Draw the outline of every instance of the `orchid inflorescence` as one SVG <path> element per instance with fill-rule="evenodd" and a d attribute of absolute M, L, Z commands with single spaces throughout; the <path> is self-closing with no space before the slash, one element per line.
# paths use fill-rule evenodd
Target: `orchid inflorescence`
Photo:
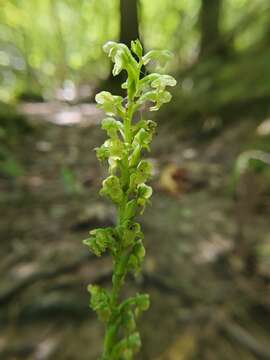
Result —
<path fill-rule="evenodd" d="M 126 98 L 113 95 L 105 90 L 96 95 L 96 101 L 99 108 L 103 109 L 107 116 L 102 121 L 102 129 L 107 132 L 108 138 L 96 151 L 97 157 L 100 161 L 108 161 L 109 173 L 107 178 L 103 181 L 100 194 L 113 202 L 117 208 L 117 221 L 115 227 L 100 228 L 90 231 L 90 237 L 83 241 L 96 256 L 100 256 L 107 251 L 112 256 L 113 264 L 112 289 L 108 290 L 96 285 L 89 285 L 88 289 L 91 295 L 90 307 L 97 312 L 99 318 L 105 323 L 106 329 L 103 353 L 100 360 L 131 360 L 140 347 L 140 336 L 136 328 L 136 318 L 149 307 L 149 294 L 137 294 L 120 302 L 119 298 L 121 289 L 128 273 L 139 274 L 145 255 L 145 249 L 143 243 L 143 235 L 140 224 L 135 220 L 138 215 L 142 214 L 152 194 L 152 188 L 146 184 L 152 174 L 152 163 L 142 158 L 143 151 L 150 151 L 150 144 L 156 128 L 156 123 L 151 120 L 134 120 L 135 113 L 140 112 L 144 104 L 151 104 L 150 111 L 157 111 L 163 103 L 168 103 L 171 99 L 171 94 L 165 89 L 169 86 L 176 86 L 176 81 L 172 76 L 156 73 L 152 73 L 142 77 L 142 68 L 151 62 L 157 63 L 162 67 L 171 57 L 171 53 L 167 51 L 153 50 L 144 55 L 141 43 L 137 40 L 131 42 L 131 52 L 126 45 L 110 41 L 105 44 L 103 48 L 114 63 L 112 72 L 114 77 L 124 70 L 127 74 L 127 80 L 121 85 L 127 94 Z"/>

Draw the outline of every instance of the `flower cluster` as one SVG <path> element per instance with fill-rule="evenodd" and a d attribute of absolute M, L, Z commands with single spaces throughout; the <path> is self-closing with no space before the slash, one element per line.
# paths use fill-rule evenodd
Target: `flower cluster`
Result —
<path fill-rule="evenodd" d="M 103 181 L 100 194 L 113 202 L 117 208 L 117 222 L 115 227 L 101 228 L 90 231 L 90 237 L 83 241 L 96 256 L 101 256 L 105 251 L 109 252 L 113 260 L 113 268 L 112 287 L 110 291 L 95 285 L 90 285 L 88 289 L 91 294 L 90 306 L 96 311 L 99 317 L 106 324 L 106 330 L 102 360 L 131 360 L 140 347 L 140 336 L 136 329 L 136 319 L 140 313 L 149 307 L 149 296 L 145 294 L 138 294 L 121 302 L 119 296 L 127 274 L 132 272 L 135 276 L 140 272 L 145 253 L 143 242 L 143 235 L 140 225 L 136 220 L 137 215 L 142 214 L 152 194 L 152 188 L 145 183 L 152 177 L 152 166 L 150 162 L 142 158 L 143 153 L 150 150 L 150 144 L 156 128 L 156 123 L 151 120 L 141 119 L 134 122 L 134 114 L 146 103 L 151 104 L 150 111 L 157 111 L 161 105 L 170 101 L 171 97 L 167 87 L 176 85 L 176 81 L 172 76 L 154 73 L 141 77 L 143 67 L 151 61 L 163 65 L 172 57 L 169 51 L 151 51 L 144 55 L 141 43 L 137 40 L 131 42 L 131 50 L 124 44 L 113 42 L 106 43 L 103 48 L 114 63 L 113 72 L 114 77 L 124 70 L 127 74 L 127 80 L 122 84 L 122 88 L 126 89 L 127 97 L 116 96 L 104 90 L 95 96 L 99 108 L 103 109 L 106 115 L 102 122 L 102 129 L 107 132 L 108 139 L 95 151 L 99 160 L 108 162 L 108 177 Z"/>

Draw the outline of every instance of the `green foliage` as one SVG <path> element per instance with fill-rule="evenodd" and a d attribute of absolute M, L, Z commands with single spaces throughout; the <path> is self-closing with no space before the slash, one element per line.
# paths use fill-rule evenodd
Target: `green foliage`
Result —
<path fill-rule="evenodd" d="M 43 92 L 46 97 L 53 96 L 55 88 L 64 85 L 66 80 L 75 84 L 86 83 L 95 78 L 97 73 L 101 76 L 106 72 L 106 64 L 103 59 L 100 44 L 110 37 L 116 37 L 119 17 L 118 12 L 118 2 L 114 0 L 103 0 L 95 1 L 83 0 L 77 1 L 71 0 L 24 0 L 20 1 L 2 1 L 0 15 L 0 77 L 2 85 L 0 89 L 0 99 L 7 101 L 20 94 L 28 95 Z"/>
<path fill-rule="evenodd" d="M 0 89 L 0 100 L 9 101 L 16 97 L 31 100 L 52 97 L 56 89 L 60 86 L 88 84 L 101 78 L 105 77 L 109 68 L 103 56 L 100 45 L 108 38 L 118 39 L 119 35 L 119 1 L 113 0 L 23 0 L 19 1 L 2 1 L 0 16 L 0 77 L 2 85 Z M 199 22 L 201 0 L 140 0 L 140 28 L 146 48 L 168 48 L 177 54 L 177 60 L 175 64 L 179 67 L 192 63 L 198 51 L 200 39 Z M 269 2 L 265 0 L 250 1 L 246 0 L 225 0 L 222 6 L 221 29 L 225 39 L 231 39 L 233 47 L 239 50 L 244 50 L 252 46 L 265 36 L 267 40 L 269 17 Z M 120 72 L 122 67 L 120 53 L 116 51 L 110 55 L 116 59 L 114 73 Z M 133 53 L 139 58 L 143 50 L 139 44 L 133 41 L 132 46 Z M 166 50 L 161 58 L 158 53 L 158 61 L 166 59 L 168 54 Z M 156 52 L 154 51 L 148 56 L 155 57 Z M 118 50 L 123 51 L 119 45 Z"/>
<path fill-rule="evenodd" d="M 123 98 L 104 91 L 96 95 L 96 101 L 99 107 L 108 115 L 102 122 L 102 129 L 108 134 L 108 139 L 96 151 L 99 161 L 108 161 L 109 175 L 103 182 L 100 194 L 110 200 L 116 205 L 118 214 L 116 227 L 91 230 L 90 235 L 84 242 L 96 256 L 100 256 L 108 250 L 113 259 L 113 268 L 112 287 L 111 292 L 94 285 L 89 286 L 91 297 L 90 305 L 97 313 L 99 317 L 106 325 L 106 332 L 102 360 L 130 360 L 139 349 L 141 344 L 139 334 L 136 329 L 136 318 L 149 307 L 149 296 L 145 294 L 138 294 L 121 302 L 119 298 L 121 288 L 124 284 L 126 276 L 129 272 L 136 276 L 140 271 L 145 255 L 145 249 L 143 243 L 143 235 L 140 225 L 136 220 L 136 216 L 142 213 L 152 194 L 152 188 L 145 183 L 152 177 L 152 166 L 150 162 L 141 158 L 144 150 L 150 151 L 150 144 L 156 128 L 155 121 L 142 119 L 134 122 L 134 114 L 146 103 L 152 103 L 151 111 L 158 110 L 162 104 L 168 102 L 171 96 L 165 87 L 177 85 L 175 80 L 172 76 L 155 73 L 148 75 L 141 79 L 141 68 L 152 61 L 164 64 L 172 55 L 166 51 L 151 51 L 144 56 L 141 43 L 137 40 L 131 43 L 132 53 L 126 45 L 113 42 L 106 43 L 103 48 L 114 63 L 113 73 L 114 77 L 124 70 L 127 74 L 127 80 L 122 86 L 127 92 L 127 102 Z"/>

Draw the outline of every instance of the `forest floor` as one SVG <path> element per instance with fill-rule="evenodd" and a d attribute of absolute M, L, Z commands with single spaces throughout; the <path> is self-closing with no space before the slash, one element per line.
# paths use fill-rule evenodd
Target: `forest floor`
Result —
<path fill-rule="evenodd" d="M 147 291 L 151 296 L 151 307 L 139 324 L 142 335 L 143 347 L 137 359 L 146 360 L 242 360 L 270 359 L 269 333 L 270 329 L 269 214 L 269 198 L 262 197 L 261 180 L 250 176 L 244 177 L 235 186 L 232 174 L 236 159 L 255 132 L 260 122 L 249 118 L 224 129 L 221 134 L 206 141 L 198 141 L 165 124 L 161 124 L 150 155 L 155 168 L 155 175 L 151 184 L 155 190 L 152 203 L 141 220 L 145 236 L 147 255 L 142 275 L 125 292 Z M 114 209 L 97 194 L 105 170 L 97 161 L 93 149 L 103 142 L 104 136 L 98 125 L 102 115 L 93 105 L 70 106 L 54 103 L 50 104 L 23 104 L 20 109 L 27 114 L 34 129 L 34 134 L 17 142 L 17 156 L 25 171 L 15 179 L 0 178 L 0 233 L 1 241 L 0 264 L 1 281 L 0 292 L 0 359 L 61 360 L 96 360 L 100 351 L 103 329 L 88 306 L 89 299 L 86 289 L 88 283 L 110 284 L 111 264 L 107 257 L 95 259 L 82 244 L 90 229 L 114 223 L 115 216 Z"/>

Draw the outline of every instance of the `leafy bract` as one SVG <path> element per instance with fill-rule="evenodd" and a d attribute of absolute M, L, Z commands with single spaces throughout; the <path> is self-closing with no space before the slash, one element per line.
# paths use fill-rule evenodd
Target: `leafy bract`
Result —
<path fill-rule="evenodd" d="M 141 59 L 143 54 L 143 49 L 141 44 L 139 40 L 138 39 L 136 40 L 131 42 L 131 49 L 133 52 L 133 53 L 137 55 L 138 59 Z"/>

